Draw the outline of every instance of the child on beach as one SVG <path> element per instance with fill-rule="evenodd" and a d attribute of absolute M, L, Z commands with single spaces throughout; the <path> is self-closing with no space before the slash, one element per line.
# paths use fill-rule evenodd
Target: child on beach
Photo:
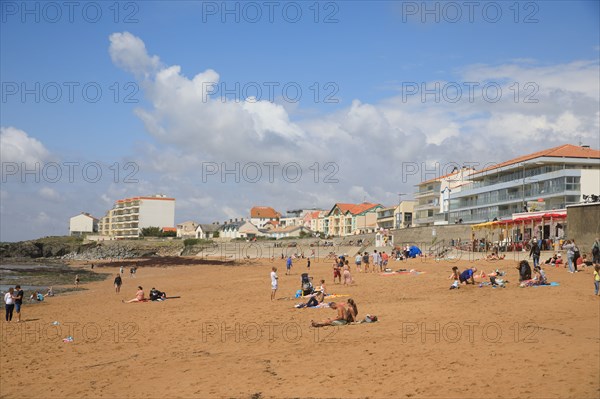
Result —
<path fill-rule="evenodd" d="M 272 287 L 271 296 L 271 301 L 274 300 L 276 292 L 278 288 L 278 283 L 277 268 L 272 266 L 272 270 L 270 274 L 271 278 L 271 289 Z"/>
<path fill-rule="evenodd" d="M 78 287 L 80 280 L 78 275 L 76 275 L 75 279 L 75 283 L 76 287 Z"/>
<path fill-rule="evenodd" d="M 121 275 L 119 274 L 117 274 L 114 280 L 114 282 L 115 290 L 117 294 L 120 293 L 120 290 L 122 283 Z"/>
<path fill-rule="evenodd" d="M 325 280 L 323 279 L 319 282 L 321 282 L 321 285 L 319 290 L 326 296 L 327 295 L 326 291 Z"/>
<path fill-rule="evenodd" d="M 459 286 L 460 274 L 458 268 L 459 267 L 454 266 L 452 269 L 452 273 L 448 278 L 448 279 L 452 279 L 454 280 L 450 288 L 451 289 L 457 289 L 461 288 Z"/>
<path fill-rule="evenodd" d="M 599 295 L 600 289 L 600 264 L 596 263 L 594 267 L 594 271 L 593 275 L 594 277 L 595 293 L 593 294 L 598 295 Z"/>

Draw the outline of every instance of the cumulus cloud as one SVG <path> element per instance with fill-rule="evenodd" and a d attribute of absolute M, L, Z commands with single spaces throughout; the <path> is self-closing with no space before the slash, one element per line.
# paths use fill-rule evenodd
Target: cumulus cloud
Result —
<path fill-rule="evenodd" d="M 443 164 L 482 164 L 503 161 L 516 156 L 569 142 L 575 144 L 581 139 L 593 146 L 598 142 L 600 69 L 598 61 L 579 60 L 563 64 L 543 65 L 531 59 L 515 60 L 499 65 L 467 65 L 445 81 L 422 82 L 429 88 L 450 83 L 477 82 L 473 99 L 464 84 L 462 95 L 456 102 L 442 91 L 438 97 L 399 94 L 371 104 L 356 98 L 347 106 L 330 113 L 313 116 L 300 109 L 251 98 L 225 101 L 210 94 L 221 78 L 217 71 L 207 69 L 190 78 L 184 75 L 178 65 L 161 65 L 158 56 L 149 56 L 143 40 L 126 32 L 110 35 L 110 53 L 114 64 L 143 78 L 143 88 L 149 106 L 135 111 L 149 133 L 160 144 L 143 148 L 146 168 L 158 177 L 144 188 L 160 188 L 188 199 L 183 202 L 184 219 L 206 216 L 214 219 L 241 216 L 254 204 L 278 206 L 280 210 L 287 208 L 318 206 L 329 209 L 333 202 L 360 202 L 364 198 L 389 205 L 397 203 L 397 192 L 411 193 L 426 171 L 444 172 Z M 302 165 L 303 179 L 297 183 L 279 180 L 278 184 L 244 185 L 243 179 L 236 185 L 206 184 L 200 178 L 202 165 L 207 160 L 230 168 L 250 162 L 297 162 Z M 490 83 L 500 88 L 501 94 L 497 101 L 489 101 L 481 87 Z M 333 171 L 324 168 L 330 162 L 334 164 L 336 184 L 324 180 Z M 406 176 L 405 164 L 417 165 L 418 173 Z M 288 112 L 306 116 L 301 120 L 294 120 Z"/>
<path fill-rule="evenodd" d="M 27 165 L 32 165 L 43 162 L 49 158 L 50 154 L 44 145 L 38 140 L 28 135 L 25 131 L 12 127 L 0 127 L 0 157 L 3 162 L 11 162 L 24 163 Z"/>
<path fill-rule="evenodd" d="M 128 32 L 110 34 L 110 40 L 111 44 L 109 49 L 109 53 L 113 62 L 120 67 L 137 75 L 147 75 L 153 72 L 159 65 L 161 60 L 156 56 L 148 56 L 144 42 L 139 38 Z"/>

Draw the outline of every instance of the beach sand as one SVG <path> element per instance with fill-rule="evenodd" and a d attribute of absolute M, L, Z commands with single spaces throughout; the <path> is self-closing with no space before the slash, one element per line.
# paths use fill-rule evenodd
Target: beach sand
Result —
<path fill-rule="evenodd" d="M 377 323 L 315 329 L 309 327 L 311 321 L 335 316 L 332 309 L 295 309 L 296 299 L 270 301 L 270 268 L 277 265 L 280 285 L 277 297 L 292 297 L 300 285 L 300 274 L 306 271 L 304 259 L 295 263 L 292 276 L 286 276 L 284 260 L 266 260 L 232 266 L 139 267 L 136 278 L 130 278 L 127 266 L 120 295 L 114 294 L 113 278 L 84 285 L 88 290 L 49 298 L 40 306 L 23 306 L 24 323 L 1 323 L 0 397 L 89 398 L 145 398 L 149 397 L 200 398 L 338 397 L 357 398 L 598 398 L 600 394 L 600 297 L 593 297 L 592 270 L 570 275 L 564 268 L 547 268 L 548 279 L 561 283 L 558 287 L 519 288 L 515 260 L 473 263 L 488 272 L 500 267 L 508 272 L 508 288 L 463 286 L 458 290 L 448 290 L 451 281 L 446 279 L 455 264 L 463 270 L 469 263 L 415 259 L 408 262 L 390 262 L 391 268 L 413 268 L 427 272 L 419 275 L 397 275 L 359 274 L 352 268 L 356 284 L 349 287 L 333 284 L 330 261 L 313 261 L 311 271 L 315 285 L 323 277 L 330 293 L 349 295 L 356 301 L 361 319 L 368 313 L 380 317 Z M 137 285 L 143 286 L 147 295 L 152 286 L 182 298 L 156 302 L 124 304 L 120 300 L 134 298 Z M 97 267 L 94 271 L 116 273 L 119 267 Z M 62 342 L 66 336 L 74 337 L 71 343 Z M 333 299 L 346 302 L 346 296 Z"/>

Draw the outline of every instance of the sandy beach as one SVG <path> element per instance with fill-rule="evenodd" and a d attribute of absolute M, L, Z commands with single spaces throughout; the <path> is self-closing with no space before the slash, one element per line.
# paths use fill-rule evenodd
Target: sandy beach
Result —
<path fill-rule="evenodd" d="M 357 273 L 353 265 L 354 286 L 333 284 L 330 260 L 313 261 L 310 274 L 316 283 L 325 278 L 329 292 L 340 295 L 334 301 L 356 300 L 361 319 L 368 313 L 380 317 L 377 323 L 315 329 L 310 327 L 311 321 L 335 316 L 332 309 L 296 309 L 294 295 L 300 287 L 300 274 L 306 271 L 305 260 L 296 261 L 292 275 L 286 277 L 284 260 L 260 260 L 232 265 L 207 265 L 155 267 L 141 266 L 133 279 L 126 268 L 120 295 L 114 292 L 113 279 L 119 267 L 96 267 L 94 272 L 114 274 L 104 281 L 84 285 L 87 290 L 53 297 L 38 306 L 23 305 L 24 324 L 1 322 L 0 397 L 91 398 L 136 398 L 159 397 L 190 398 L 286 398 L 290 397 L 337 398 L 596 398 L 600 397 L 600 297 L 593 297 L 592 269 L 570 275 L 565 268 L 546 268 L 549 278 L 560 286 L 519 288 L 515 260 L 459 262 L 414 259 L 407 262 L 391 262 L 390 267 L 416 269 L 426 273 L 387 275 Z M 447 277 L 455 264 L 462 269 L 473 264 L 487 272 L 500 268 L 508 272 L 508 288 L 466 286 L 450 291 Z M 159 302 L 123 304 L 121 300 L 134 298 L 137 286 L 142 285 L 147 295 L 152 286 L 180 298 Z M 270 301 L 270 269 L 276 265 L 281 286 L 276 301 Z M 62 342 L 69 335 L 74 342 Z"/>

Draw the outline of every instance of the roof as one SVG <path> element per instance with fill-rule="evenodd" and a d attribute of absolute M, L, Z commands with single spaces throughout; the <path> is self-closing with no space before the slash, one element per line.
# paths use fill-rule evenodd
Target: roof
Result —
<path fill-rule="evenodd" d="M 90 215 L 89 213 L 81 212 L 80 214 L 73 217 L 72 218 L 80 216 L 85 216 L 90 218 L 96 221 L 100 220 L 99 219 Z"/>
<path fill-rule="evenodd" d="M 270 233 L 282 233 L 295 231 L 299 229 L 311 230 L 304 226 L 288 226 L 283 228 L 278 228 L 268 231 Z"/>
<path fill-rule="evenodd" d="M 419 185 L 427 184 L 430 183 L 443 180 L 454 175 L 466 172 L 472 172 L 469 175 L 473 173 L 475 169 L 467 168 L 462 168 L 464 169 L 459 169 L 455 170 L 452 172 L 445 175 L 424 181 L 418 184 Z"/>
<path fill-rule="evenodd" d="M 275 211 L 272 207 L 258 206 L 253 206 L 255 207 L 251 208 L 250 215 L 251 218 L 278 218 L 282 215 L 279 212 Z"/>
<path fill-rule="evenodd" d="M 175 227 L 162 227 L 162 231 L 165 232 L 176 232 L 177 230 L 177 228 Z"/>
<path fill-rule="evenodd" d="M 330 212 L 337 207 L 340 209 L 343 214 L 350 213 L 353 215 L 357 215 L 363 213 L 376 207 L 381 207 L 381 205 L 373 203 L 364 202 L 360 204 L 340 203 L 336 203 Z"/>
<path fill-rule="evenodd" d="M 525 155 L 503 162 L 481 170 L 476 173 L 479 174 L 491 170 L 525 162 L 534 159 L 543 157 L 566 158 L 596 159 L 600 159 L 600 150 L 595 150 L 588 147 L 578 146 L 570 144 L 566 144 L 548 149 Z"/>
<path fill-rule="evenodd" d="M 222 225 L 214 224 L 199 224 L 198 227 L 200 227 L 203 232 L 214 232 L 219 230 L 221 226 Z"/>

